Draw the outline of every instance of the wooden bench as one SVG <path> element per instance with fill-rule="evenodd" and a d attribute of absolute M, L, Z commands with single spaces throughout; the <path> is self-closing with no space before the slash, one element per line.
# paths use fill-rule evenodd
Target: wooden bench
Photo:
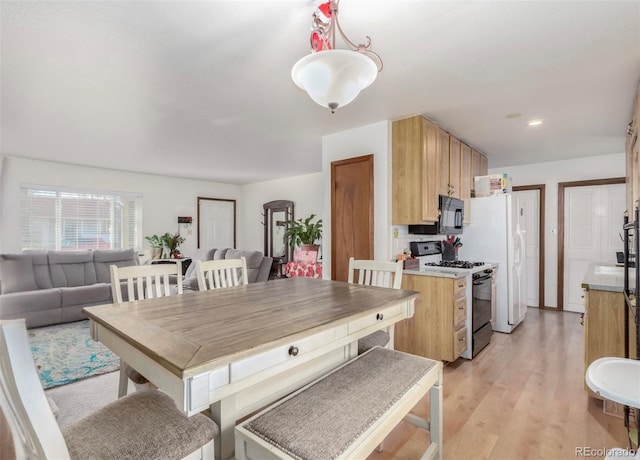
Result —
<path fill-rule="evenodd" d="M 376 347 L 363 354 L 252 417 L 236 427 L 235 450 L 237 459 L 306 459 L 310 460 L 366 458 L 403 419 L 430 432 L 430 443 L 422 458 L 442 458 L 442 363 L 397 351 Z M 408 413 L 428 391 L 430 395 L 430 422 Z"/>

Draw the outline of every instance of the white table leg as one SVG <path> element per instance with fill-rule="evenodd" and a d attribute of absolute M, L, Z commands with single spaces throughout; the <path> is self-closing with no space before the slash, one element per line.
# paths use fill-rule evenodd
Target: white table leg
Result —
<path fill-rule="evenodd" d="M 215 456 L 216 460 L 226 460 L 234 457 L 235 442 L 236 407 L 235 395 L 231 395 L 215 403 L 210 406 L 212 419 L 216 422 L 220 430 L 220 434 L 214 443 L 215 447 Z"/>
<path fill-rule="evenodd" d="M 443 391 L 442 386 L 443 374 L 441 370 L 439 373 L 437 382 L 431 387 L 430 392 L 430 437 L 431 443 L 437 443 L 437 450 L 435 456 L 436 460 L 442 459 L 443 450 Z"/>

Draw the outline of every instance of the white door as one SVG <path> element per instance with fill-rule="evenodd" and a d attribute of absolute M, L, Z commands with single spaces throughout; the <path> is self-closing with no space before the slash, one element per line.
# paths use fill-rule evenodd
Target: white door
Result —
<path fill-rule="evenodd" d="M 235 248 L 235 200 L 225 200 L 202 198 L 198 198 L 199 217 L 198 228 L 198 243 L 200 248 Z"/>
<path fill-rule="evenodd" d="M 615 264 L 616 260 L 616 251 L 621 251 L 623 243 L 620 237 L 623 223 L 623 213 L 625 209 L 625 184 L 621 184 L 575 187 L 565 187 L 565 205 L 564 214 L 565 218 L 564 247 L 564 296 L 563 303 L 565 311 L 584 312 L 582 282 L 590 263 L 595 262 Z"/>
<path fill-rule="evenodd" d="M 524 215 L 528 217 L 522 225 L 525 231 L 524 235 L 525 245 L 526 282 L 527 288 L 527 305 L 531 307 L 539 307 L 541 301 L 539 298 L 539 272 L 540 262 L 539 257 L 540 253 L 539 249 L 540 233 L 540 218 L 539 214 L 540 206 L 540 190 L 527 190 L 523 191 L 512 192 L 519 198 L 520 205 L 524 210 Z"/>

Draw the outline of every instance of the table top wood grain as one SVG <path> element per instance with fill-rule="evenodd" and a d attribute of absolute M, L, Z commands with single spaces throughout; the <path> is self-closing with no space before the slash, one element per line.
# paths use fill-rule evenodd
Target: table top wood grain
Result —
<path fill-rule="evenodd" d="M 179 377 L 200 373 L 322 331 L 365 316 L 383 308 L 415 299 L 418 292 L 365 286 L 343 282 L 305 278 L 291 278 L 216 290 L 192 292 L 170 297 L 88 307 L 83 310 L 89 318 L 112 332 Z"/>

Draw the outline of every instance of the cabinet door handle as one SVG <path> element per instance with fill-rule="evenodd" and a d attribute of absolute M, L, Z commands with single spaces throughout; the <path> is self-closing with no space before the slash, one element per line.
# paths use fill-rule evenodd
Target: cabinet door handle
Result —
<path fill-rule="evenodd" d="M 457 339 L 462 342 L 466 341 L 466 336 L 462 336 Z"/>
<path fill-rule="evenodd" d="M 378 313 L 376 316 L 377 321 L 378 320 L 382 320 L 384 319 L 384 315 L 382 313 Z"/>
<path fill-rule="evenodd" d="M 465 305 L 461 304 L 458 308 L 459 310 L 463 310 L 465 309 Z"/>
<path fill-rule="evenodd" d="M 292 356 L 297 356 L 299 352 L 299 351 L 298 347 L 295 346 L 291 346 L 288 351 L 289 355 Z"/>

